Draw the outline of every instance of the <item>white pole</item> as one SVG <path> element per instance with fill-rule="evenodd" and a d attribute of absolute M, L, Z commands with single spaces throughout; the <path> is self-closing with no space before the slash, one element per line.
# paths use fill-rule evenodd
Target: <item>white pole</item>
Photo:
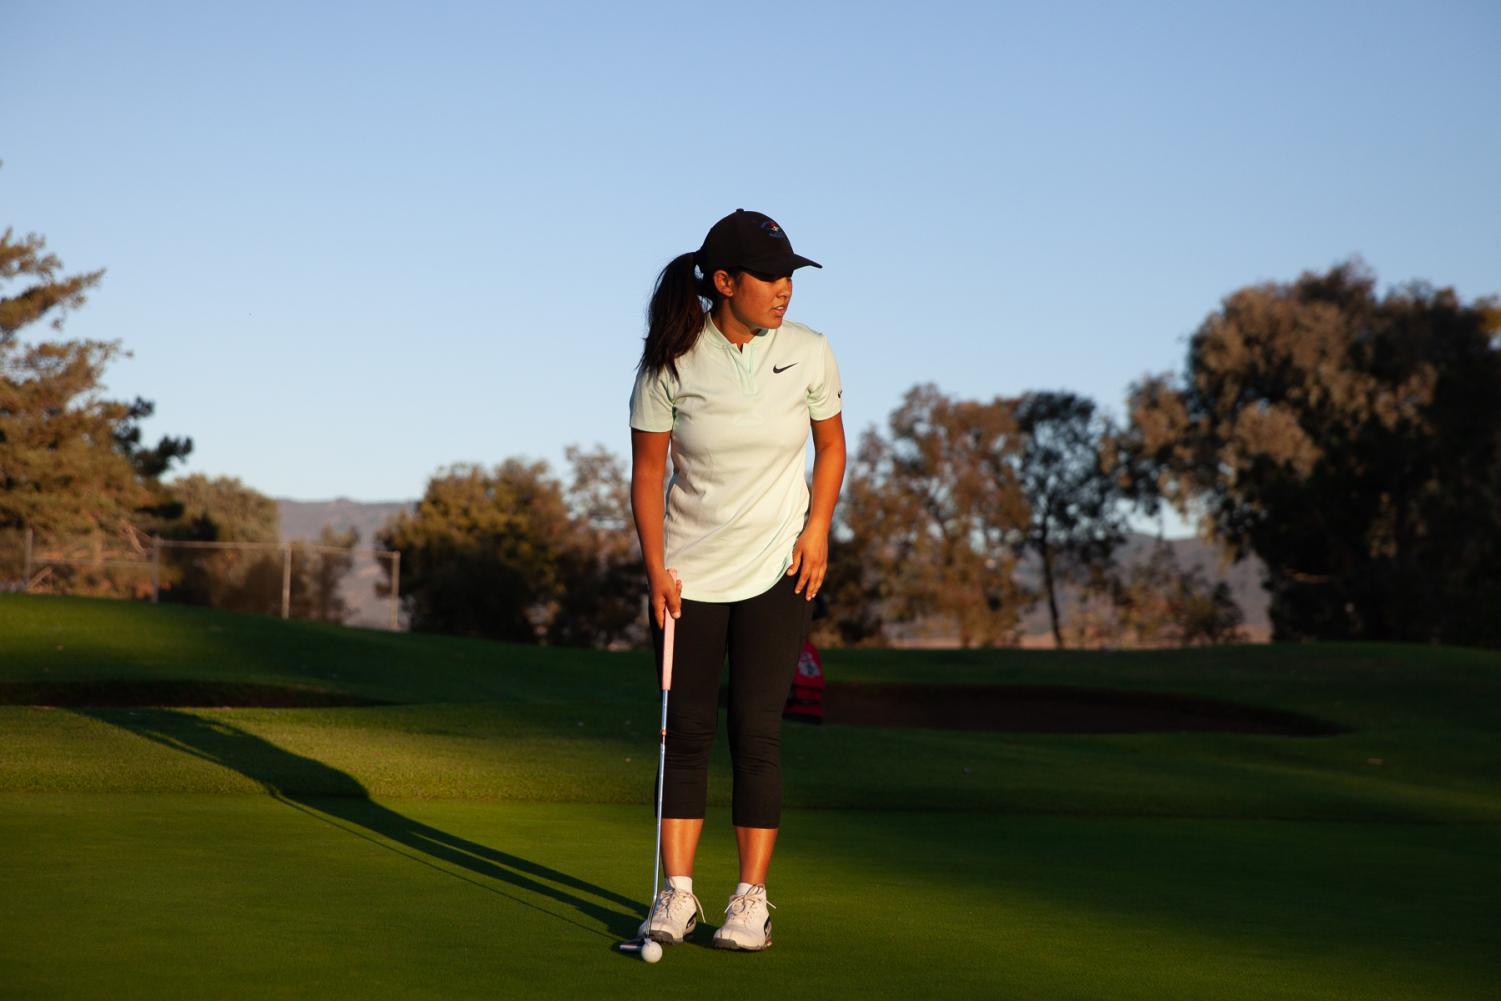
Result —
<path fill-rule="evenodd" d="M 288 619 L 290 611 L 291 563 L 291 545 L 283 543 L 282 547 L 283 553 L 283 569 L 281 615 L 282 619 Z"/>
<path fill-rule="evenodd" d="M 399 630 L 399 594 L 400 572 L 400 552 L 395 550 L 392 554 L 392 575 L 390 592 L 390 628 L 394 631 Z"/>
<path fill-rule="evenodd" d="M 24 554 L 24 563 L 22 583 L 23 592 L 29 591 L 29 587 L 32 574 L 32 557 L 33 535 L 32 529 L 29 525 L 25 531 Z"/>

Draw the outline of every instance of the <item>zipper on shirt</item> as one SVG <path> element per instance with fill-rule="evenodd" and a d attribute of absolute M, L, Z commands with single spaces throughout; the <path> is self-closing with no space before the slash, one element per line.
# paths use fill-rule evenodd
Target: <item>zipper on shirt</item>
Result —
<path fill-rule="evenodd" d="M 751 355 L 752 349 L 755 344 L 755 338 L 748 342 L 739 350 L 732 343 L 725 339 L 726 348 L 732 356 L 732 361 L 735 366 L 740 385 L 743 395 L 752 396 L 757 395 L 758 389 L 754 374 L 755 359 Z"/>

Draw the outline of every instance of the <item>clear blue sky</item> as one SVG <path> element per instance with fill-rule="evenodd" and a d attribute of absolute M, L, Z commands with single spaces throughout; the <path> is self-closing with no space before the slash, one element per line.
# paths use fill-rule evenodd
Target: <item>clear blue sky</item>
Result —
<path fill-rule="evenodd" d="M 1229 290 L 1362 255 L 1385 283 L 1427 278 L 1471 298 L 1501 290 L 1501 6 L 1491 1 L 1406 3 L 651 4 L 90 3 L 7 0 L 0 15 L 6 93 L 0 114 L 0 224 L 42 233 L 71 271 L 108 267 L 104 283 L 65 328 L 70 336 L 121 339 L 134 356 L 109 371 L 109 392 L 157 402 L 148 434 L 191 434 L 197 446 L 186 471 L 236 475 L 264 493 L 299 498 L 414 498 L 440 465 L 527 455 L 558 463 L 569 442 L 628 449 L 626 402 L 651 280 L 667 258 L 695 247 L 716 217 L 741 206 L 771 213 L 824 271 L 800 271 L 791 316 L 829 334 L 842 365 L 850 431 L 883 421 L 908 387 L 923 380 L 968 398 L 1070 387 L 1120 413 L 1127 385 L 1145 373 L 1181 367 L 1185 337 Z"/>

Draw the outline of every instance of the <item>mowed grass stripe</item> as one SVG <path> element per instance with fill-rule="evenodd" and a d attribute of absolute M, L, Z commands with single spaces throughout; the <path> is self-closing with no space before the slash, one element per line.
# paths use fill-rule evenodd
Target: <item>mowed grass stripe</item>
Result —
<path fill-rule="evenodd" d="M 1501 819 L 1501 799 L 1482 747 L 1437 749 L 1391 737 L 1292 738 L 1206 734 L 1148 734 L 1093 736 L 1013 735 L 790 726 L 784 728 L 785 801 L 804 808 L 982 811 L 1084 815 L 1342 819 L 1491 823 Z M 657 741 L 648 728 L 649 705 L 628 722 L 600 713 L 535 709 L 524 713 L 481 704 L 336 710 L 68 710 L 0 706 L 0 790 L 39 792 L 250 792 L 269 787 L 288 794 L 561 802 L 649 803 Z M 729 802 L 729 758 L 722 739 L 713 758 L 711 802 Z M 1457 758 L 1465 768 L 1444 771 Z"/>
<path fill-rule="evenodd" d="M 1226 821 L 1094 819 L 814 811 L 790 813 L 777 867 L 776 948 L 762 956 L 724 955 L 698 945 L 674 948 L 656 971 L 612 953 L 610 943 L 639 920 L 626 902 L 646 896 L 651 816 L 633 807 L 396 801 L 352 812 L 346 804 L 234 796 L 0 795 L 0 836 L 11 849 L 1 867 L 12 903 L 0 915 L 9 998 L 157 997 L 626 998 L 645 991 L 735 997 L 821 998 L 855 996 L 1198 999 L 1360 998 L 1486 998 L 1496 971 L 1488 949 L 1493 921 L 1485 888 L 1500 876 L 1487 833 L 1472 828 Z M 735 874 L 727 816 L 713 813 L 696 881 L 714 920 Z"/>

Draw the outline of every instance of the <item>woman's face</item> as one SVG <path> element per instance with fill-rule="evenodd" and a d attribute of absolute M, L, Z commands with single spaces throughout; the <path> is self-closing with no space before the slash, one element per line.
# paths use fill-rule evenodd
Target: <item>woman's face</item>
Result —
<path fill-rule="evenodd" d="M 715 274 L 715 283 L 735 319 L 752 329 L 775 329 L 781 325 L 792 294 L 792 275 L 760 276 L 747 272 L 739 272 L 733 277 L 727 272 L 718 270 Z"/>

